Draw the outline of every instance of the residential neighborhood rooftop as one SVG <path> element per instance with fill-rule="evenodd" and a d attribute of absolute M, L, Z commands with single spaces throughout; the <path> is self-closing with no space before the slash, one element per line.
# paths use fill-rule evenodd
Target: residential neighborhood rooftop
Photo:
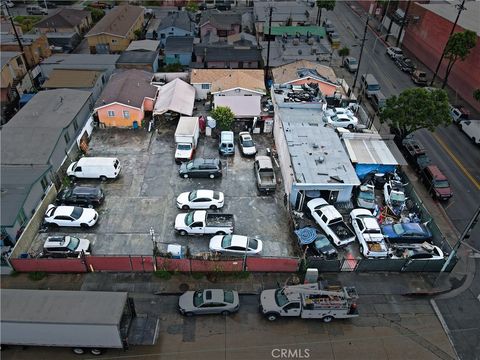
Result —
<path fill-rule="evenodd" d="M 195 90 L 193 86 L 178 78 L 170 82 L 160 88 L 153 112 L 155 114 L 162 114 L 166 112 L 171 111 L 190 116 L 192 115 L 195 101 Z"/>
<path fill-rule="evenodd" d="M 193 53 L 193 48 L 194 38 L 189 36 L 170 36 L 166 39 L 165 48 L 165 53 Z"/>
<path fill-rule="evenodd" d="M 337 78 L 335 73 L 332 68 L 315 62 L 304 60 L 299 60 L 291 63 L 280 66 L 272 70 L 273 77 L 276 84 L 286 84 L 292 81 L 309 76 L 328 83 L 337 84 Z"/>
<path fill-rule="evenodd" d="M 202 28 L 207 22 L 211 24 L 219 30 L 230 30 L 233 25 L 238 24 L 242 24 L 242 18 L 241 14 L 234 12 L 220 11 L 215 9 L 213 10 L 209 10 L 202 12 L 200 23 L 199 23 Z"/>
<path fill-rule="evenodd" d="M 211 89 L 212 93 L 229 89 L 240 88 L 256 91 L 262 94 L 266 92 L 264 81 L 264 71 L 254 69 L 250 70 L 242 69 L 193 69 L 191 73 L 191 84 L 199 84 L 206 83 L 211 84 Z"/>
<path fill-rule="evenodd" d="M 95 105 L 96 109 L 97 108 L 116 102 L 134 107 L 141 108 L 143 102 L 146 97 L 154 99 L 158 88 L 150 84 L 153 77 L 153 73 L 141 70 L 133 69 L 128 70 L 118 71 L 111 76 L 109 81 L 105 87 Z"/>
<path fill-rule="evenodd" d="M 132 41 L 129 45 L 125 51 L 157 51 L 159 47 L 159 42 L 156 40 L 138 40 L 136 41 Z"/>
<path fill-rule="evenodd" d="M 35 27 L 40 28 L 44 27 L 47 28 L 63 28 L 74 27 L 81 24 L 84 19 L 90 15 L 89 11 L 77 9 L 67 8 L 58 9 L 51 14 L 41 19 L 39 22 L 35 23 Z"/>
<path fill-rule="evenodd" d="M 158 31 L 162 31 L 164 29 L 173 27 L 184 30 L 189 31 L 193 31 L 195 28 L 195 22 L 190 18 L 189 14 L 185 11 L 178 11 L 173 14 L 167 16 L 160 20 L 158 27 Z"/>
<path fill-rule="evenodd" d="M 20 55 L 22 54 L 20 52 L 10 51 L 1 51 L 0 54 L 0 64 L 2 69 L 11 59 Z"/>
<path fill-rule="evenodd" d="M 89 88 L 93 87 L 102 73 L 101 71 L 78 69 L 54 69 L 50 74 L 48 79 L 42 84 L 43 88 Z"/>
<path fill-rule="evenodd" d="M 229 45 L 222 46 L 210 45 L 205 45 L 199 44 L 194 46 L 196 55 L 205 55 L 205 61 L 209 62 L 222 61 L 220 62 L 237 61 L 261 61 L 262 57 L 261 55 L 261 51 L 256 48 L 250 48 L 236 47 Z"/>
<path fill-rule="evenodd" d="M 105 33 L 121 37 L 126 37 L 136 20 L 143 14 L 144 10 L 142 7 L 129 5 L 121 5 L 115 7 L 104 16 L 85 36 L 87 37 Z"/>
<path fill-rule="evenodd" d="M 110 65 L 115 64 L 118 59 L 121 55 L 111 54 L 56 54 L 42 60 L 42 64 L 48 65 L 51 64 L 74 65 L 96 65 L 94 66 L 103 65 Z"/>
<path fill-rule="evenodd" d="M 157 59 L 158 53 L 155 51 L 124 51 L 117 60 L 116 64 L 151 64 Z"/>
<path fill-rule="evenodd" d="M 317 11 L 317 7 L 313 7 L 308 6 L 303 2 L 297 1 L 294 3 L 291 1 L 275 1 L 274 6 L 275 10 L 272 14 L 272 22 L 283 22 L 290 18 L 294 22 L 304 22 L 308 21 L 310 16 L 316 16 Z M 256 22 L 264 22 L 269 16 L 269 10 L 272 5 L 269 1 L 254 1 L 254 18 Z"/>

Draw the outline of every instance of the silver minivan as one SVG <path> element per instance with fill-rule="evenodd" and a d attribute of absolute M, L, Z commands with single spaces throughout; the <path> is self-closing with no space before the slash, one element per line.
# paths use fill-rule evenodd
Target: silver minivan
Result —
<path fill-rule="evenodd" d="M 222 155 L 234 155 L 235 151 L 234 142 L 234 133 L 231 131 L 222 131 L 220 135 L 219 152 Z"/>
<path fill-rule="evenodd" d="M 386 106 L 386 98 L 382 92 L 380 91 L 377 92 L 373 93 L 371 99 L 370 99 L 372 106 L 373 107 L 375 111 L 379 111 Z"/>
<path fill-rule="evenodd" d="M 378 82 L 375 77 L 371 74 L 363 74 L 361 77 L 361 85 L 362 91 L 366 94 L 367 98 L 371 98 L 373 94 L 380 91 L 380 86 Z"/>

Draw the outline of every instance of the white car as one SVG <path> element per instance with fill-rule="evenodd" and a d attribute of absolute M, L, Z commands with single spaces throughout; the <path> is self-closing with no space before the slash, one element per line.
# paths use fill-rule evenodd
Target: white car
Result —
<path fill-rule="evenodd" d="M 183 210 L 196 209 L 212 209 L 212 210 L 224 207 L 224 196 L 223 192 L 214 191 L 210 190 L 193 190 L 195 191 L 181 193 L 177 198 L 176 203 L 178 208 Z"/>
<path fill-rule="evenodd" d="M 404 209 L 405 205 L 406 199 L 404 191 L 404 185 L 400 181 L 394 180 L 389 180 L 384 185 L 384 199 L 385 203 L 393 213 L 394 215 L 399 216 Z"/>
<path fill-rule="evenodd" d="M 388 255 L 388 247 L 386 243 L 377 220 L 368 209 L 357 208 L 351 211 L 350 216 L 351 222 L 360 245 L 360 251 L 365 258 L 386 258 Z"/>
<path fill-rule="evenodd" d="M 345 111 L 342 113 L 336 113 L 332 111 L 328 111 L 324 112 L 323 117 L 323 121 L 330 124 L 334 127 L 340 127 L 350 129 L 352 129 L 356 127 L 358 123 L 358 119 L 355 116 L 351 115 L 351 111 L 347 109 L 341 109 Z"/>
<path fill-rule="evenodd" d="M 240 235 L 235 235 L 219 235 L 212 237 L 210 241 L 209 248 L 212 252 L 218 252 L 233 255 L 258 255 L 262 252 L 263 245 L 262 241 L 258 239 Z"/>
<path fill-rule="evenodd" d="M 257 151 L 255 144 L 249 132 L 240 132 L 239 135 L 239 143 L 242 154 L 246 156 L 252 156 L 256 155 Z"/>
<path fill-rule="evenodd" d="M 387 55 L 394 59 L 400 56 L 403 56 L 403 52 L 400 48 L 396 47 L 388 47 L 386 51 Z"/>
<path fill-rule="evenodd" d="M 98 213 L 94 209 L 84 208 L 73 206 L 57 206 L 50 204 L 47 209 L 45 216 L 45 221 L 48 225 L 57 226 L 78 227 L 87 228 L 91 227 L 95 225 L 98 219 Z"/>
<path fill-rule="evenodd" d="M 441 249 L 437 246 L 431 244 L 427 242 L 420 244 L 401 244 L 392 246 L 391 250 L 389 255 L 391 259 L 409 259 L 413 260 L 417 259 L 422 260 L 444 260 L 445 255 Z"/>

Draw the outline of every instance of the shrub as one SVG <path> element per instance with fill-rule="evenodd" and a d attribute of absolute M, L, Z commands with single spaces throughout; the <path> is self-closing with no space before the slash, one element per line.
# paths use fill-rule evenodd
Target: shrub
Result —
<path fill-rule="evenodd" d="M 154 272 L 154 275 L 158 278 L 165 280 L 167 280 L 171 279 L 172 275 L 171 272 L 170 272 L 166 270 L 158 270 Z"/>
<path fill-rule="evenodd" d="M 48 275 L 44 272 L 30 272 L 28 276 L 30 280 L 34 281 L 38 281 L 41 280 L 47 276 Z"/>

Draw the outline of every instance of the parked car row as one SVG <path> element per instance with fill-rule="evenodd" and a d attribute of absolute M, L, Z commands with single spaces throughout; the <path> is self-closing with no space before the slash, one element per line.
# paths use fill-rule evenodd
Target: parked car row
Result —
<path fill-rule="evenodd" d="M 428 82 L 427 75 L 424 71 L 418 70 L 415 64 L 410 58 L 406 57 L 401 49 L 397 47 L 387 47 L 386 53 L 394 62 L 398 66 L 401 71 L 405 72 L 410 75 L 412 81 L 417 85 L 422 86 L 426 86 Z"/>

